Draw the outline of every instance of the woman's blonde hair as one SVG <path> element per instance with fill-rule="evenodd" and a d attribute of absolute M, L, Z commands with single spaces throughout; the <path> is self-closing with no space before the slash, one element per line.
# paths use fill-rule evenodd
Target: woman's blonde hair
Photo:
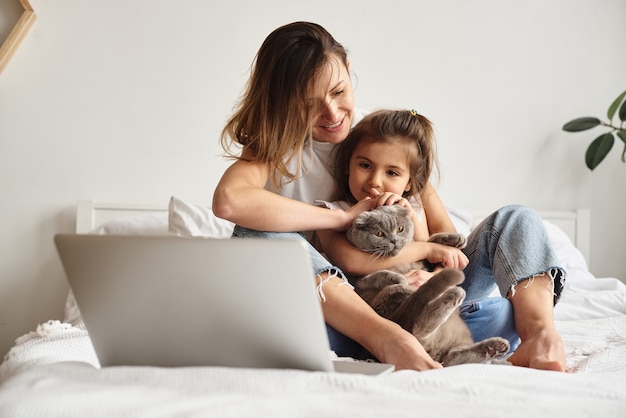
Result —
<path fill-rule="evenodd" d="M 288 162 L 295 157 L 300 163 L 305 141 L 310 138 L 313 119 L 317 111 L 317 103 L 309 97 L 314 82 L 325 65 L 331 64 L 333 59 L 339 61 L 348 68 L 347 51 L 324 28 L 317 24 L 306 22 L 295 22 L 275 29 L 265 40 L 257 53 L 246 89 L 233 116 L 229 119 L 221 134 L 221 143 L 227 155 L 236 159 L 240 158 L 237 145 L 250 149 L 253 162 L 268 163 L 273 171 L 272 181 L 276 184 L 281 175 L 289 181 L 296 180 L 297 174 L 289 171 Z"/>
<path fill-rule="evenodd" d="M 405 148 L 409 165 L 410 177 L 410 189 L 402 195 L 407 198 L 412 196 L 416 197 L 426 185 L 437 166 L 436 147 L 432 125 L 428 119 L 414 110 L 379 110 L 364 117 L 351 131 L 345 140 L 334 149 L 333 167 L 336 184 L 335 199 L 356 203 L 349 189 L 349 171 L 350 161 L 354 151 L 360 143 L 364 142 L 396 144 Z"/>

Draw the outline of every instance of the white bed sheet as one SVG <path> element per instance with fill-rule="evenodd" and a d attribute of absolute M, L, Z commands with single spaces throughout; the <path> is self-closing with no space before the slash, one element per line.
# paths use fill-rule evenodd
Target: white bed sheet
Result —
<path fill-rule="evenodd" d="M 594 278 L 588 271 L 584 260 L 563 232 L 547 222 L 547 227 L 554 246 L 568 273 L 566 289 L 555 311 L 556 323 L 565 343 L 569 373 L 546 372 L 505 365 L 471 364 L 424 372 L 400 371 L 384 376 L 371 376 L 290 370 L 267 370 L 214 367 L 165 368 L 145 367 L 115 367 L 100 369 L 87 333 L 79 317 L 74 324 L 51 320 L 18 339 L 0 366 L 0 417 L 216 416 L 233 417 L 325 417 L 482 416 L 510 416 L 624 417 L 626 409 L 626 285 L 614 278 Z"/>

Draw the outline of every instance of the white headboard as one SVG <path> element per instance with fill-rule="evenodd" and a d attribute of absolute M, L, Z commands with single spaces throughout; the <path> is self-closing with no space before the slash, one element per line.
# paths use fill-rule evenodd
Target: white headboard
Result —
<path fill-rule="evenodd" d="M 158 213 L 168 213 L 167 203 L 161 205 L 151 204 L 134 204 L 103 202 L 86 199 L 77 201 L 76 218 L 76 233 L 86 233 L 98 226 L 108 221 L 124 217 Z M 579 209 L 568 211 L 538 211 L 543 219 L 551 222 L 561 228 L 569 237 L 574 244 L 583 255 L 585 259 L 589 264 L 590 246 L 590 209 Z M 491 212 L 487 211 L 473 211 L 475 225 Z"/>
<path fill-rule="evenodd" d="M 116 219 L 132 216 L 136 216 L 144 214 L 167 213 L 168 211 L 167 203 L 162 205 L 116 203 L 95 201 L 95 200 L 82 199 L 77 201 L 76 214 L 76 233 L 87 233 L 106 222 Z"/>

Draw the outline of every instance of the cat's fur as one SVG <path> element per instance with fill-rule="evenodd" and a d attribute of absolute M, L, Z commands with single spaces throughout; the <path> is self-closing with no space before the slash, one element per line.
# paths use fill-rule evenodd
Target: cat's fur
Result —
<path fill-rule="evenodd" d="M 497 337 L 491 338 L 475 343 L 468 328 L 461 318 L 458 309 L 465 297 L 465 291 L 458 285 L 464 281 L 464 274 L 458 269 L 443 269 L 416 290 L 411 287 L 403 274 L 411 270 L 418 269 L 428 270 L 432 268 L 425 260 L 416 263 L 397 265 L 392 269 L 379 271 L 360 278 L 350 278 L 357 292 L 382 316 L 392 320 L 413 334 L 420 342 L 433 359 L 447 366 L 458 364 L 485 362 L 505 354 L 509 351 L 509 344 L 507 340 Z M 347 232 L 348 240 L 355 246 L 376 256 L 393 256 L 398 254 L 402 248 L 412 241 L 414 228 L 407 209 L 398 205 L 391 205 L 382 207 L 360 214 Z M 429 241 L 461 248 L 465 247 L 466 241 L 464 235 L 442 233 L 431 236 Z"/>

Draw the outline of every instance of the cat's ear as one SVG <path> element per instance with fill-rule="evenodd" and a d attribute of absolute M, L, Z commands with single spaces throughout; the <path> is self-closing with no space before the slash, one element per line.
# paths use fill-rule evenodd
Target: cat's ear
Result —
<path fill-rule="evenodd" d="M 363 212 L 354 220 L 353 225 L 357 227 L 357 228 L 361 228 L 368 223 L 370 217 L 367 212 Z"/>
<path fill-rule="evenodd" d="M 393 205 L 397 207 L 396 210 L 397 214 L 398 212 L 400 216 L 408 216 L 410 215 L 410 211 L 409 209 L 399 205 Z"/>

